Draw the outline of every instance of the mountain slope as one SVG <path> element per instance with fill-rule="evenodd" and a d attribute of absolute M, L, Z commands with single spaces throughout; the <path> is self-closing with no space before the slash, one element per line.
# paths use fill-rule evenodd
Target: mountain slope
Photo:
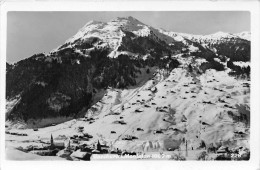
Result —
<path fill-rule="evenodd" d="M 196 150 L 202 147 L 202 143 L 205 143 L 208 148 L 211 144 L 216 147 L 223 146 L 228 146 L 229 148 L 244 147 L 248 148 L 249 132 L 249 119 L 248 115 L 250 103 L 249 94 L 249 90 L 245 85 L 250 81 L 242 80 L 237 80 L 226 73 L 228 72 L 218 72 L 213 70 L 209 70 L 204 74 L 200 76 L 196 75 L 196 71 L 189 72 L 188 69 L 176 68 L 170 74 L 163 70 L 158 70 L 153 78 L 136 88 L 124 89 L 107 89 L 104 93 L 103 97 L 90 108 L 86 113 L 85 118 L 76 119 L 54 126 L 42 128 L 35 132 L 30 129 L 24 130 L 12 130 L 11 132 L 25 133 L 30 134 L 26 139 L 33 140 L 39 136 L 43 139 L 48 138 L 51 132 L 53 136 L 60 136 L 64 135 L 68 137 L 75 135 L 82 135 L 78 130 L 79 127 L 84 127 L 84 132 L 93 135 L 92 139 L 86 142 L 82 141 L 81 143 L 93 144 L 98 140 L 107 145 L 112 149 L 119 148 L 123 150 L 139 152 L 155 152 L 166 151 L 170 148 L 179 148 L 184 156 L 185 144 L 183 140 L 188 140 L 189 155 L 195 154 L 191 159 L 196 158 L 196 154 L 192 152 L 192 148 Z M 137 139 L 129 140 L 125 140 L 133 135 Z M 244 137 L 238 136 L 238 132 L 243 133 Z"/>
<path fill-rule="evenodd" d="M 123 31 L 119 30 L 118 23 L 122 23 L 120 18 L 116 23 L 111 22 L 107 23 L 108 27 L 103 27 L 104 23 L 94 22 L 89 23 L 76 35 L 57 50 L 52 52 L 48 55 L 40 54 L 35 55 L 29 58 L 16 63 L 14 68 L 7 72 L 7 99 L 11 101 L 16 98 L 20 98 L 19 103 L 12 109 L 7 112 L 7 119 L 14 120 L 20 119 L 25 121 L 52 117 L 67 116 L 72 117 L 79 116 L 79 112 L 88 107 L 92 101 L 95 94 L 100 89 L 107 88 L 108 86 L 113 87 L 122 88 L 135 85 L 141 68 L 157 66 L 158 67 L 172 69 L 178 66 L 178 61 L 169 57 L 164 59 L 159 56 L 165 53 L 170 53 L 170 48 L 164 47 L 165 43 L 154 39 L 152 36 L 144 38 L 137 36 L 129 38 L 134 45 L 137 41 L 142 44 L 141 50 L 145 51 L 154 49 L 150 56 L 153 57 L 144 61 L 140 55 L 139 50 L 135 51 L 138 56 L 131 58 L 130 52 L 137 49 L 127 44 L 120 44 L 120 47 L 116 47 L 110 37 L 115 38 L 115 29 L 120 35 Z M 88 32 L 94 27 L 99 36 L 94 38 L 95 33 L 91 33 L 90 37 L 83 37 L 74 41 L 75 37 L 84 30 L 84 32 Z M 115 58 L 110 55 L 119 48 L 128 48 L 127 53 L 120 54 Z M 127 36 L 121 37 L 121 41 L 127 43 Z M 70 41 L 74 42 L 68 46 L 67 45 Z M 106 41 L 111 42 L 108 47 Z M 104 45 L 101 49 L 98 44 Z M 124 30 L 127 35 L 131 33 Z M 90 51 L 88 46 L 93 46 Z M 104 39 L 105 35 L 110 38 Z M 100 23 L 102 27 L 98 30 Z M 130 17 L 130 21 L 135 20 Z M 114 26 L 111 29 L 111 23 Z M 97 43 L 99 38 L 101 42 Z"/>

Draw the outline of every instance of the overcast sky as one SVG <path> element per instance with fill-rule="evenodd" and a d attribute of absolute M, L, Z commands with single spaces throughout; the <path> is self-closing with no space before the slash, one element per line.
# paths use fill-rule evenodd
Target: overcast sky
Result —
<path fill-rule="evenodd" d="M 7 19 L 7 62 L 13 63 L 33 55 L 34 54 L 44 52 L 48 52 L 62 44 L 70 37 L 77 33 L 77 31 L 89 21 L 94 20 L 106 22 L 111 20 L 117 17 L 132 16 L 144 23 L 152 26 L 156 28 L 162 28 L 166 30 L 171 31 L 195 34 L 202 34 L 202 35 L 214 33 L 220 31 L 234 33 L 245 31 L 250 31 L 250 12 L 196 12 L 184 11 L 182 12 L 8 12 Z"/>

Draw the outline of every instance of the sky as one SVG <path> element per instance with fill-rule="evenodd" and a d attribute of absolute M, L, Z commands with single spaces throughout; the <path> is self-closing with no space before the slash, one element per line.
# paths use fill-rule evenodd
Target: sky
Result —
<path fill-rule="evenodd" d="M 175 11 L 159 11 L 133 12 L 135 11 L 127 12 L 128 11 L 120 12 L 107 12 L 101 11 L 103 12 L 8 12 L 7 17 L 7 49 L 6 60 L 10 63 L 14 63 L 31 56 L 37 53 L 48 52 L 63 44 L 68 39 L 77 33 L 78 30 L 85 25 L 88 21 L 93 20 L 105 22 L 109 21 L 118 17 L 124 17 L 131 16 L 148 25 L 158 28 L 162 28 L 168 31 L 205 35 L 214 33 L 220 31 L 232 33 L 238 33 L 244 31 L 250 31 L 250 13 L 245 11 Z"/>

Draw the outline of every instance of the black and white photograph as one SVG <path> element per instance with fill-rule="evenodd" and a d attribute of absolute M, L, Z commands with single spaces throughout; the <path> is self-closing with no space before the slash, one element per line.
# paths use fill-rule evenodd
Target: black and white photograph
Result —
<path fill-rule="evenodd" d="M 251 107 L 252 63 L 252 12 L 244 10 L 223 10 L 178 10 L 162 11 L 155 10 L 67 11 L 8 11 L 6 15 L 6 55 L 4 60 L 5 70 L 5 97 L 4 110 L 1 114 L 4 119 L 4 147 L 1 151 L 7 161 L 125 161 L 131 162 L 142 161 L 175 161 L 184 162 L 188 161 L 213 162 L 245 162 L 250 161 L 252 150 L 251 134 L 252 116 Z"/>

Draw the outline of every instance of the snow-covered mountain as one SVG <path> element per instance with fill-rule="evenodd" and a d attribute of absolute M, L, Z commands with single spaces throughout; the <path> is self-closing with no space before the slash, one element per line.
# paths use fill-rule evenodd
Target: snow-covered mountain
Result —
<path fill-rule="evenodd" d="M 174 32 L 168 32 L 168 34 L 171 34 L 173 36 L 181 36 L 191 40 L 198 40 L 196 41 L 203 40 L 217 40 L 224 39 L 239 38 L 244 39 L 250 41 L 251 37 L 251 33 L 247 31 L 245 31 L 238 33 L 233 33 L 235 34 L 219 31 L 217 32 L 212 34 L 206 35 L 197 35 L 184 33 Z"/>
<path fill-rule="evenodd" d="M 60 46 L 47 54 L 37 54 L 27 59 L 20 61 L 13 66 L 8 65 L 6 85 L 6 127 L 8 140 L 31 141 L 26 144 L 18 142 L 7 144 L 16 147 L 21 146 L 25 149 L 33 141 L 39 140 L 43 141 L 49 138 L 51 134 L 58 139 L 65 135 L 64 141 L 68 141 L 70 137 L 84 133 L 88 133 L 94 136 L 86 141 L 80 140 L 72 146 L 91 145 L 100 140 L 112 150 L 117 148 L 131 152 L 166 152 L 172 155 L 181 155 L 187 159 L 197 159 L 204 149 L 226 147 L 236 150 L 239 146 L 249 149 L 250 119 L 250 41 L 243 39 L 238 35 L 220 32 L 214 34 L 203 36 L 172 32 L 154 28 L 143 23 L 132 17 L 118 18 L 107 23 L 95 21 L 90 21 L 73 36 Z M 29 136 L 10 135 L 10 133 L 17 134 L 24 133 Z M 188 155 L 184 154 L 187 147 Z M 43 144 L 35 142 L 37 146 Z M 213 160 L 217 156 L 212 154 Z M 37 127 L 38 131 L 32 131 Z"/>
<path fill-rule="evenodd" d="M 241 38 L 246 40 L 251 41 L 251 33 L 246 31 L 243 32 L 234 34 Z"/>
<path fill-rule="evenodd" d="M 58 48 L 58 50 L 63 49 L 69 47 L 76 47 L 78 44 L 89 43 L 89 39 L 95 38 L 95 42 L 91 42 L 92 46 L 98 48 L 102 48 L 107 47 L 112 50 L 109 56 L 113 58 L 116 57 L 123 52 L 120 48 L 124 43 L 124 37 L 132 36 L 141 37 L 148 37 L 152 39 L 157 42 L 162 41 L 168 44 L 172 44 L 176 41 L 173 38 L 161 33 L 156 29 L 143 23 L 132 17 L 125 18 L 118 18 L 109 22 L 105 23 L 96 21 L 90 21 L 73 36 L 66 41 L 65 44 Z M 134 35 L 127 35 L 127 32 L 129 32 Z"/>

